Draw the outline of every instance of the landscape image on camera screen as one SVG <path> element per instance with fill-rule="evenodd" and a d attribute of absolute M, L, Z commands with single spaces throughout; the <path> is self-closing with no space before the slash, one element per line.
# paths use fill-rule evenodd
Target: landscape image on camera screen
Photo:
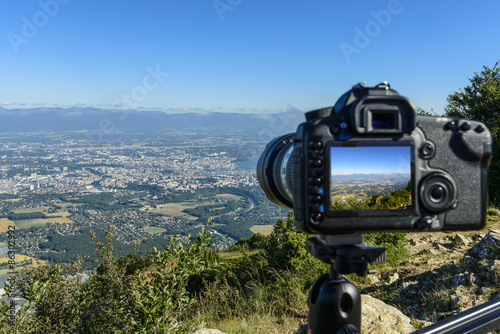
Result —
<path fill-rule="evenodd" d="M 331 210 L 365 210 L 394 209 L 406 210 L 411 209 L 411 146 L 367 146 L 349 147 L 331 146 L 330 151 L 330 186 Z"/>

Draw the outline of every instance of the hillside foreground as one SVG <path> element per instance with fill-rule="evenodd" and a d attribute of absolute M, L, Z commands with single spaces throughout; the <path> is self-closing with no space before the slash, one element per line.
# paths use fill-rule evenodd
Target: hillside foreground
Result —
<path fill-rule="evenodd" d="M 0 305 L 0 333 L 9 333 L 13 330 L 22 333 L 192 333 L 195 329 L 208 328 L 217 329 L 224 333 L 296 333 L 298 328 L 307 323 L 307 294 L 314 280 L 328 270 L 328 266 L 306 252 L 304 245 L 307 235 L 293 231 L 293 213 L 286 218 L 279 218 L 269 236 L 255 235 L 248 239 L 242 239 L 228 251 L 218 252 L 213 249 L 209 231 L 204 226 L 197 237 L 184 242 L 174 236 L 170 237 L 166 247 L 141 257 L 135 253 L 119 257 L 113 254 L 111 229 L 105 231 L 105 240 L 100 242 L 95 233 L 91 236 L 99 256 L 95 268 L 89 271 L 84 268 L 82 259 L 72 264 L 27 268 L 6 291 L 18 293 L 26 302 L 11 320 L 9 305 Z M 397 309 L 403 312 L 395 318 L 406 321 L 406 333 L 499 296 L 500 290 L 500 209 L 489 208 L 487 230 L 462 233 L 453 232 L 411 233 L 382 233 L 364 236 L 368 243 L 388 247 L 388 262 L 374 267 L 378 272 L 365 278 L 349 275 L 349 279 L 356 284 L 364 298 L 365 311 L 369 308 L 365 301 L 372 299 L 376 316 L 370 320 L 370 329 L 363 328 L 365 333 L 389 333 L 384 328 L 389 322 L 385 316 Z M 495 244 L 481 248 L 477 247 L 496 234 Z M 395 307 L 383 314 L 381 301 Z"/>
<path fill-rule="evenodd" d="M 356 285 L 362 294 L 376 298 L 396 308 L 409 317 L 413 329 L 408 333 L 483 303 L 500 296 L 500 246 L 478 249 L 474 247 L 489 234 L 500 239 L 500 211 L 495 208 L 489 208 L 486 229 L 477 231 L 408 233 L 405 239 L 405 248 L 408 253 L 399 260 L 394 260 L 382 265 L 375 266 L 377 273 L 365 277 L 347 276 Z M 250 316 L 242 321 L 221 322 L 217 327 L 224 333 L 297 333 L 297 328 L 307 323 L 307 307 L 304 302 L 304 308 L 297 312 L 296 317 L 283 317 L 264 319 L 260 316 L 254 318 Z M 373 318 L 370 330 L 364 322 L 363 333 L 384 333 L 383 324 L 373 326 Z M 500 333 L 499 329 L 494 333 Z"/>

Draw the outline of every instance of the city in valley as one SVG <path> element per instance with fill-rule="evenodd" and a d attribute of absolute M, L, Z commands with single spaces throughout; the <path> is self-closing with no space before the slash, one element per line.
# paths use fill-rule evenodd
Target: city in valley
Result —
<path fill-rule="evenodd" d="M 98 142 L 92 141 L 80 131 L 52 131 L 3 134 L 0 139 L 0 232 L 15 229 L 17 266 L 46 261 L 53 263 L 71 263 L 78 257 L 96 257 L 90 231 L 102 237 L 104 230 L 109 230 L 113 236 L 115 249 L 126 254 L 137 248 L 140 254 L 165 247 L 169 236 L 174 235 L 181 240 L 195 234 L 208 224 L 214 247 L 221 249 L 231 246 L 240 238 L 249 237 L 255 233 L 269 233 L 274 222 L 289 212 L 270 203 L 258 185 L 255 174 L 256 159 L 263 145 L 247 136 L 227 134 L 217 135 L 210 130 L 193 132 L 171 129 L 147 134 L 140 132 L 110 132 Z M 6 255 L 8 250 L 6 233 L 1 233 L 0 248 L 5 259 L 0 259 L 0 277 L 7 269 Z"/>
<path fill-rule="evenodd" d="M 351 198 L 355 198 L 359 200 L 367 199 L 373 196 L 379 196 L 388 195 L 392 192 L 398 189 L 405 188 L 410 180 L 410 174 L 404 173 L 393 173 L 377 174 L 368 174 L 334 175 L 331 176 L 331 193 L 332 203 L 339 202 L 344 202 Z"/>

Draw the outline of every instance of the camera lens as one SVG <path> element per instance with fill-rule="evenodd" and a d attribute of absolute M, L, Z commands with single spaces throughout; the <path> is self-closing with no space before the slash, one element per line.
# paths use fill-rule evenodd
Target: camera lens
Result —
<path fill-rule="evenodd" d="M 293 208 L 293 148 L 294 133 L 275 138 L 267 145 L 258 162 L 257 167 L 257 178 L 260 185 L 269 200 L 276 204 L 289 209 Z"/>
<path fill-rule="evenodd" d="M 424 209 L 435 213 L 444 211 L 450 208 L 456 201 L 456 189 L 454 181 L 448 174 L 442 173 L 432 173 L 421 181 L 419 189 L 419 194 L 421 203 Z"/>

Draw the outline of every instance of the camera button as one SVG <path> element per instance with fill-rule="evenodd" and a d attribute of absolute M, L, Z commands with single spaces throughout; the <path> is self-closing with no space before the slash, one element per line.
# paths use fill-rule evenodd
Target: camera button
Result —
<path fill-rule="evenodd" d="M 320 194 L 315 194 L 312 199 L 313 203 L 319 204 L 320 203 L 323 201 L 323 196 L 319 195 Z"/>
<path fill-rule="evenodd" d="M 480 133 L 484 132 L 485 128 L 481 125 L 480 125 L 476 127 L 475 130 L 476 132 Z"/>
<path fill-rule="evenodd" d="M 435 188 L 434 186 L 430 192 L 430 199 L 435 202 L 441 202 L 444 198 L 445 200 L 446 193 L 446 189 L 441 186 L 436 186 Z"/>
<path fill-rule="evenodd" d="M 317 150 L 317 151 L 322 149 L 323 147 L 323 145 L 321 141 L 313 141 L 311 144 L 311 146 L 313 150 Z"/>
<path fill-rule="evenodd" d="M 317 168 L 319 168 L 323 166 L 323 161 L 320 159 L 313 159 L 311 163 L 312 167 Z"/>
<path fill-rule="evenodd" d="M 330 130 L 332 134 L 337 134 L 341 131 L 340 130 L 339 126 L 335 125 L 331 127 Z"/>
<path fill-rule="evenodd" d="M 423 158 L 431 158 L 434 156 L 435 152 L 435 147 L 433 143 L 429 141 L 425 141 L 420 148 L 420 151 L 423 156 Z"/>
<path fill-rule="evenodd" d="M 312 213 L 311 217 L 311 221 L 314 223 L 320 223 L 323 219 L 323 214 L 320 212 L 315 212 L 313 213 Z"/>
<path fill-rule="evenodd" d="M 317 186 L 321 185 L 323 181 L 321 177 L 313 177 L 311 182 L 312 182 L 313 185 Z"/>
<path fill-rule="evenodd" d="M 451 121 L 447 123 L 446 126 L 447 128 L 451 130 L 454 129 L 455 129 L 456 125 L 456 122 L 455 121 Z"/>
<path fill-rule="evenodd" d="M 471 129 L 471 124 L 470 122 L 466 122 L 461 125 L 461 129 L 464 131 L 467 131 Z"/>

